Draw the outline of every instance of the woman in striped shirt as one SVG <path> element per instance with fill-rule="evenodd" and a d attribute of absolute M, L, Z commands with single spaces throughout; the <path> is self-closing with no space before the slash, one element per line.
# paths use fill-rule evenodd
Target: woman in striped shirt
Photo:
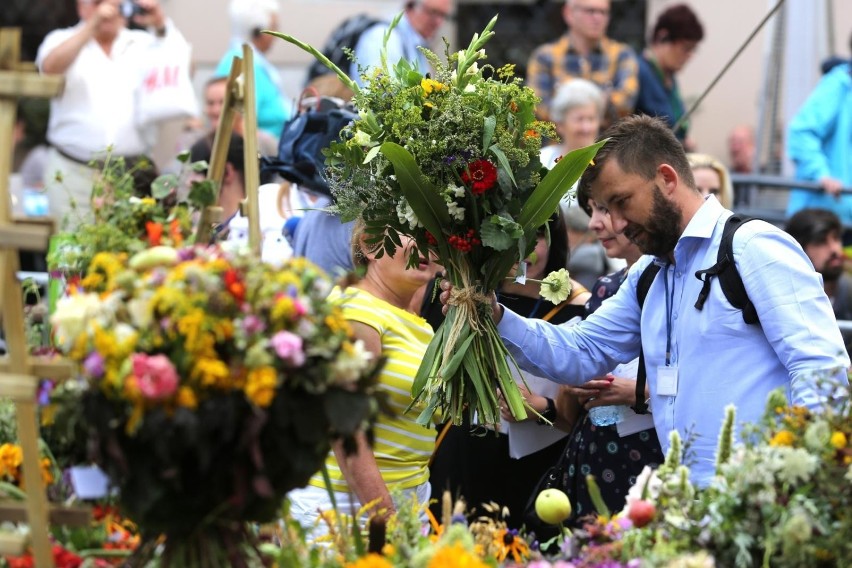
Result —
<path fill-rule="evenodd" d="M 353 233 L 353 254 L 355 265 L 365 268 L 364 277 L 345 288 L 335 287 L 328 300 L 340 303 L 355 335 L 374 356 L 386 359 L 377 384 L 393 411 L 393 415 L 382 413 L 374 424 L 372 446 L 364 433 L 358 435 L 356 451 L 348 455 L 338 443 L 326 463 L 340 513 L 353 514 L 362 506 L 370 505 L 365 517 L 375 516 L 386 518 L 397 510 L 392 497 L 414 494 L 419 502 L 425 506 L 430 497 L 428 462 L 435 445 L 435 431 L 415 423 L 418 411 L 404 412 L 411 401 L 411 386 L 433 331 L 424 319 L 409 311 L 408 307 L 415 292 L 429 282 L 439 268 L 426 257 L 421 257 L 417 268 L 406 269 L 409 239 L 402 237 L 403 247 L 392 257 L 384 254 L 380 259 L 366 246 L 363 224 L 357 223 Z M 290 493 L 292 515 L 316 537 L 328 529 L 321 521 L 317 526 L 319 511 L 331 510 L 331 503 L 322 476 L 317 473 L 307 487 Z"/>

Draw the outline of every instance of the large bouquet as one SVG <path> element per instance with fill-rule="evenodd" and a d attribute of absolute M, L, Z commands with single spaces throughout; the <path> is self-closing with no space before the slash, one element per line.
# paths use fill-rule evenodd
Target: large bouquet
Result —
<path fill-rule="evenodd" d="M 569 153 L 546 175 L 539 158 L 542 137 L 555 137 L 552 124 L 535 120 L 536 95 L 513 77 L 512 65 L 496 69 L 479 63 L 487 59 L 482 47 L 492 35 L 496 17 L 464 50 L 448 54 L 446 63 L 427 50 L 423 50 L 435 72 L 427 76 L 403 59 L 391 67 L 385 59 L 382 66 L 364 73 L 365 87 L 361 89 L 315 49 L 285 34 L 274 34 L 307 50 L 333 69 L 352 89 L 360 118 L 343 130 L 340 143 L 332 144 L 326 159 L 326 173 L 342 219 L 364 218 L 370 243 L 381 253 L 393 255 L 400 247 L 400 234 L 415 239 L 408 261 L 414 266 L 422 256 L 435 254 L 455 288 L 447 315 L 429 347 L 413 386 L 414 397 L 426 406 L 418 420 L 426 424 L 437 409 L 459 424 L 465 412 L 479 412 L 479 420 L 493 425 L 501 420 L 495 386 L 501 390 L 514 416 L 526 416 L 522 398 L 509 370 L 511 360 L 493 325 L 489 295 L 520 261 L 533 251 L 537 233 L 594 156 L 598 145 Z M 561 292 L 565 298 L 569 289 L 566 277 L 549 282 L 545 290 Z"/>
<path fill-rule="evenodd" d="M 108 253 L 96 254 L 80 292 L 60 301 L 52 320 L 58 345 L 70 358 L 79 363 L 88 388 L 83 396 L 90 446 L 119 492 L 123 513 L 138 524 L 146 540 L 165 532 L 173 547 L 166 554 L 175 565 L 192 566 L 195 558 L 178 556 L 196 544 L 208 558 L 216 558 L 209 548 L 235 548 L 238 536 L 209 538 L 212 532 L 240 526 L 242 522 L 272 520 L 286 491 L 304 485 L 323 463 L 334 437 L 349 439 L 373 413 L 370 387 L 377 364 L 352 336 L 340 310 L 324 301 L 331 286 L 319 269 L 299 258 L 276 270 L 249 257 L 227 254 L 214 247 L 176 250 L 160 247 L 130 257 Z"/>

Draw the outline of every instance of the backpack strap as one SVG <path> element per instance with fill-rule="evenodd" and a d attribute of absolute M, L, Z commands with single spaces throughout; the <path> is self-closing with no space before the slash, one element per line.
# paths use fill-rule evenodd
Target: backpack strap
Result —
<path fill-rule="evenodd" d="M 695 304 L 695 309 L 702 310 L 704 304 L 709 296 L 712 278 L 718 276 L 720 285 L 725 296 L 731 305 L 742 311 L 743 320 L 748 324 L 755 324 L 759 322 L 758 315 L 754 306 L 747 294 L 744 285 L 734 262 L 733 243 L 734 234 L 741 225 L 755 218 L 735 214 L 728 218 L 724 226 L 722 236 L 717 255 L 717 262 L 709 268 L 696 271 L 695 276 L 704 283 Z"/>
<path fill-rule="evenodd" d="M 638 414 L 648 414 L 648 405 L 646 404 L 645 387 L 647 380 L 647 375 L 644 358 L 644 352 L 640 347 L 640 351 L 637 371 L 635 403 L 631 408 Z M 640 312 L 643 306 L 649 290 L 653 282 L 661 268 L 661 266 L 655 262 L 651 262 L 644 270 L 639 278 L 636 289 Z"/>

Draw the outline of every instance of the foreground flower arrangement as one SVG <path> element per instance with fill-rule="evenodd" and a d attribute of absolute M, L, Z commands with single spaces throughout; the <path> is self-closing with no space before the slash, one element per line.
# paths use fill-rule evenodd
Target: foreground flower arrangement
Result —
<path fill-rule="evenodd" d="M 254 553 L 245 546 L 245 522 L 274 520 L 285 492 L 302 485 L 320 468 L 334 437 L 348 437 L 367 424 L 374 407 L 370 389 L 377 364 L 352 337 L 339 309 L 324 302 L 331 285 L 320 270 L 300 258 L 276 270 L 248 256 L 226 254 L 217 247 L 180 249 L 156 247 L 127 258 L 124 254 L 98 253 L 78 292 L 60 301 L 52 320 L 57 346 L 79 365 L 87 387 L 82 396 L 90 447 L 95 448 L 97 460 L 119 491 L 122 513 L 139 525 L 143 539 L 140 551 L 153 550 L 155 539 L 163 532 L 167 537 L 164 564 L 192 566 L 197 553 L 238 559 Z"/>
<path fill-rule="evenodd" d="M 302 548 L 296 531 L 277 552 L 281 565 L 332 568 L 432 568 L 492 566 L 540 568 L 746 567 L 843 567 L 852 565 L 852 414 L 849 387 L 844 386 L 819 414 L 787 405 L 782 391 L 771 395 L 763 422 L 745 427 L 742 443 L 733 443 L 735 409 L 729 407 L 719 441 L 717 473 L 709 487 L 698 487 L 691 483 L 684 457 L 689 451 L 674 432 L 665 463 L 656 470 L 646 469 L 632 488 L 622 511 L 610 512 L 598 498 L 598 514 L 587 518 L 584 527 L 542 543 L 532 534 L 508 530 L 501 520 L 501 508 L 495 505 L 476 515 L 466 515 L 462 503 L 452 508 L 446 495 L 442 521 L 432 518 L 424 531 L 415 510 L 403 507 L 387 527 L 386 544 L 367 554 L 364 542 L 350 532 L 338 529 L 333 546 L 311 556 Z M 542 512 L 552 521 L 565 520 L 571 511 L 560 503 Z M 595 480 L 589 479 L 594 498 Z"/>
<path fill-rule="evenodd" d="M 531 254 L 539 231 L 593 157 L 599 144 L 567 154 L 549 174 L 539 160 L 542 137 L 555 138 L 554 125 L 535 120 L 536 95 L 513 75 L 512 65 L 496 69 L 487 64 L 483 46 L 492 36 L 496 18 L 461 51 L 447 54 L 446 63 L 429 50 L 423 50 L 434 71 L 428 75 L 401 59 L 364 72 L 364 88 L 360 88 L 315 49 L 286 34 L 274 34 L 309 51 L 335 71 L 352 90 L 360 118 L 343 130 L 340 143 L 332 144 L 325 164 L 337 211 L 344 220 L 364 218 L 370 244 L 382 254 L 392 255 L 400 249 L 400 235 L 410 235 L 416 242 L 407 260 L 415 266 L 424 255 L 435 255 L 456 289 L 445 322 L 437 331 L 419 371 L 412 391 L 422 411 L 418 420 L 426 425 L 437 410 L 459 425 L 466 413 L 484 423 L 495 424 L 501 420 L 495 391 L 499 387 L 516 419 L 526 417 L 523 400 L 509 370 L 512 362 L 490 318 L 490 295 L 518 262 Z M 551 299 L 567 298 L 568 288 L 566 279 L 549 281 L 545 288 L 559 291 Z"/>

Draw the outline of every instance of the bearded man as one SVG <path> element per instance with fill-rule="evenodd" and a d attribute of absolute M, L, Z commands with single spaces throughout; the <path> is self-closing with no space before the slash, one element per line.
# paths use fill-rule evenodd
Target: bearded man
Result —
<path fill-rule="evenodd" d="M 746 324 L 742 311 L 730 304 L 717 278 L 712 279 L 706 301 L 698 302 L 705 284 L 695 273 L 715 265 L 724 227 L 732 212 L 724 209 L 714 196 L 703 197 L 697 189 L 683 147 L 663 121 L 645 116 L 632 116 L 617 123 L 602 136 L 608 139 L 580 180 L 581 186 L 610 215 L 614 231 L 628 236 L 645 254 L 633 267 L 618 292 L 583 322 L 567 328 L 539 320 L 527 320 L 493 301 L 493 317 L 508 348 L 522 369 L 557 382 L 579 386 L 644 353 L 650 408 L 663 451 L 669 448 L 669 433 L 676 429 L 683 440 L 690 439 L 688 460 L 693 481 L 705 486 L 714 475 L 716 444 L 727 405 L 737 407 L 737 424 L 757 422 L 762 416 L 769 393 L 783 387 L 790 403 L 816 410 L 836 391 L 827 384 L 847 384 L 848 356 L 820 277 L 800 246 L 789 234 L 759 219 L 740 225 L 733 238 L 733 261 L 759 318 L 759 324 Z M 646 267 L 653 262 L 661 267 L 648 288 L 643 307 L 637 300 L 637 285 Z M 622 404 L 613 388 L 597 387 L 592 405 Z"/>
<path fill-rule="evenodd" d="M 838 320 L 852 320 L 852 278 L 844 272 L 844 253 L 842 243 L 842 225 L 838 216 L 832 211 L 819 208 L 808 208 L 801 210 L 788 219 L 785 229 L 802 247 L 818 273 L 822 275 L 824 290 L 831 301 L 835 315 Z"/>

